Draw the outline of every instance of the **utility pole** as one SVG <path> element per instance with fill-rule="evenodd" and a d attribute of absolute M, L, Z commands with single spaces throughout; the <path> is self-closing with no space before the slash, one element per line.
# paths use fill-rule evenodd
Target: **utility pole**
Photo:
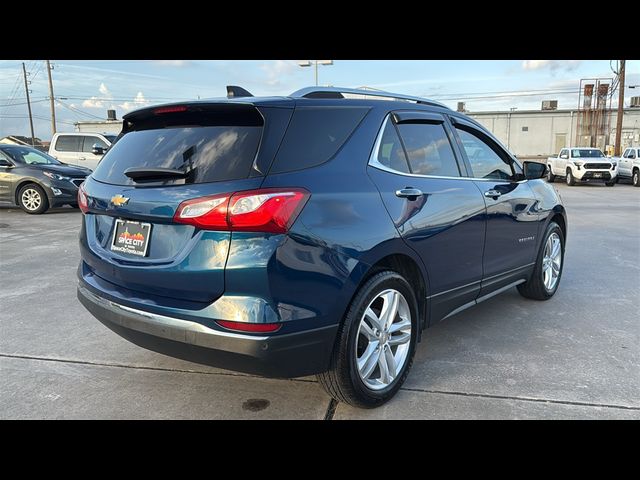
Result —
<path fill-rule="evenodd" d="M 623 118 L 624 97 L 625 79 L 625 60 L 620 60 L 619 83 L 619 96 L 617 114 L 616 132 L 615 141 L 614 156 L 619 157 L 621 153 L 621 134 Z"/>
<path fill-rule="evenodd" d="M 46 60 L 47 72 L 48 72 L 49 92 L 50 99 L 51 117 L 52 135 L 56 134 L 56 126 L 55 107 L 54 94 L 53 90 L 53 86 L 50 62 L 49 60 Z"/>
<path fill-rule="evenodd" d="M 23 69 L 24 81 L 28 108 L 32 142 L 32 146 L 36 145 L 35 144 L 35 138 L 33 124 L 32 113 L 31 109 L 29 91 L 27 79 L 27 75 L 26 68 L 24 62 L 22 64 Z"/>

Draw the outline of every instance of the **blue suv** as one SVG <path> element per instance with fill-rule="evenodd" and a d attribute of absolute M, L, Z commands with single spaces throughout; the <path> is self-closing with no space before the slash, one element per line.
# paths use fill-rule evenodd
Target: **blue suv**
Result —
<path fill-rule="evenodd" d="M 257 98 L 238 87 L 228 87 L 228 98 L 143 108 L 125 116 L 121 134 L 78 192 L 78 203 L 83 212 L 78 298 L 95 317 L 119 335 L 144 348 L 191 361 L 264 376 L 291 377 L 317 374 L 320 383 L 333 398 L 360 407 L 376 407 L 395 395 L 407 376 L 423 329 L 516 285 L 524 297 L 545 301 L 555 294 L 561 277 L 567 228 L 566 212 L 554 188 L 542 180 L 547 170 L 543 163 L 519 162 L 479 123 L 434 101 L 390 93 L 338 88 L 305 88 L 286 97 Z"/>

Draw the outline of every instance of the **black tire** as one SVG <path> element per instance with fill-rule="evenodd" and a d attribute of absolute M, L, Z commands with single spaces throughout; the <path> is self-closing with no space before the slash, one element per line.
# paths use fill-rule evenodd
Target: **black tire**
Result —
<path fill-rule="evenodd" d="M 79 207 L 78 203 L 72 203 L 68 205 L 71 206 L 69 207 L 76 209 L 80 208 Z"/>
<path fill-rule="evenodd" d="M 567 169 L 566 176 L 566 184 L 569 186 L 573 186 L 577 183 L 576 182 L 573 176 L 571 169 Z"/>
<path fill-rule="evenodd" d="M 617 182 L 615 178 L 614 180 L 612 180 L 604 183 L 608 187 L 613 187 Z"/>
<path fill-rule="evenodd" d="M 547 177 L 547 181 L 550 183 L 554 183 L 555 179 L 556 179 L 556 175 L 553 174 L 551 168 L 550 164 L 547 168 L 548 168 Z"/>
<path fill-rule="evenodd" d="M 527 282 L 517 286 L 519 293 L 524 297 L 537 300 L 549 300 L 556 292 L 561 280 L 564 263 L 565 240 L 561 227 L 556 223 L 551 221 L 546 230 L 536 259 L 536 263 L 531 277 Z M 543 261 L 545 246 L 548 239 L 553 233 L 557 233 L 560 239 L 561 245 L 561 261 L 559 275 L 554 287 L 550 291 L 545 287 L 542 273 Z"/>
<path fill-rule="evenodd" d="M 632 182 L 633 186 L 638 187 L 640 187 L 640 172 L 638 169 L 634 169 L 632 175 Z"/>
<path fill-rule="evenodd" d="M 413 361 L 418 333 L 418 307 L 414 292 L 410 284 L 399 273 L 392 271 L 384 271 L 374 275 L 358 290 L 349 307 L 337 335 L 329 370 L 317 375 L 317 379 L 326 392 L 336 400 L 359 408 L 372 408 L 382 405 L 394 396 L 406 379 Z M 368 388 L 359 376 L 356 361 L 356 351 L 360 321 L 369 305 L 380 292 L 391 288 L 397 290 L 406 298 L 411 314 L 411 336 L 408 353 L 404 365 L 393 381 L 385 388 L 381 390 L 375 390 Z"/>
<path fill-rule="evenodd" d="M 19 191 L 17 200 L 20 207 L 24 211 L 29 214 L 41 214 L 47 211 L 49 207 L 48 199 L 46 194 L 43 188 L 38 185 L 34 183 L 30 183 L 23 186 Z M 39 195 L 40 201 L 38 208 L 34 208 L 25 203 L 23 196 L 29 189 Z"/>

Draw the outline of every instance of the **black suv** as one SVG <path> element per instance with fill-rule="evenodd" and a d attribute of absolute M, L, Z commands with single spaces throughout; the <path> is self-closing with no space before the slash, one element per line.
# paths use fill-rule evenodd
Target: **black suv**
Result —
<path fill-rule="evenodd" d="M 285 97 L 257 98 L 240 89 L 229 87 L 230 98 L 149 107 L 126 115 L 122 132 L 79 192 L 79 204 L 84 214 L 80 238 L 79 299 L 103 324 L 140 346 L 188 360 L 265 376 L 290 377 L 314 374 L 332 397 L 364 408 L 380 405 L 395 394 L 408 374 L 422 330 L 481 301 L 515 286 L 525 297 L 544 300 L 555 294 L 561 276 L 567 224 L 564 208 L 553 187 L 542 180 L 547 166 L 535 162 L 520 164 L 493 135 L 475 121 L 436 102 L 397 94 L 335 88 L 307 88 Z"/>

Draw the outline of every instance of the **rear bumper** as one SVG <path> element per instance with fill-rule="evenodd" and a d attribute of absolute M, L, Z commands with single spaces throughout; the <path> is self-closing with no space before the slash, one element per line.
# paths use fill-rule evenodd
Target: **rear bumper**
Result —
<path fill-rule="evenodd" d="M 246 335 L 212 329 L 199 323 L 143 311 L 125 306 L 96 295 L 80 283 L 77 291 L 78 299 L 98 320 L 119 335 L 135 344 L 156 352 L 194 362 L 231 370 L 271 377 L 291 378 L 319 373 L 327 369 L 338 326 L 336 325 L 284 335 L 262 336 Z"/>

